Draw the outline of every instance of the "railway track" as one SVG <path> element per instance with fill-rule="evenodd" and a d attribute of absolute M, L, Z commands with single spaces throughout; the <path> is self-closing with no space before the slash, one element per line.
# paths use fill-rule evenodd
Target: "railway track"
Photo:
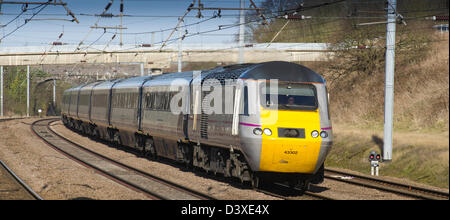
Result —
<path fill-rule="evenodd" d="M 48 127 L 51 123 L 60 119 L 45 119 L 34 122 L 32 126 L 35 134 L 44 139 L 49 145 L 73 159 L 100 172 L 104 175 L 124 185 L 147 194 L 152 198 L 157 199 L 174 199 L 181 200 L 186 199 L 190 200 L 195 199 L 207 200 L 216 199 L 209 196 L 167 181 L 145 172 L 126 165 L 91 151 L 59 135 Z M 350 184 L 371 188 L 417 199 L 432 200 L 449 200 L 449 194 L 447 193 L 394 182 L 381 179 L 348 173 L 331 169 L 325 169 L 325 178 L 334 180 Z M 318 193 L 306 192 L 301 195 L 300 190 L 291 188 L 281 183 L 277 183 L 265 189 L 258 189 L 257 191 L 279 198 L 286 200 L 311 199 L 312 200 L 335 200 L 333 198 L 322 195 Z M 96 166 L 94 162 L 90 161 L 89 157 L 93 157 L 110 165 L 106 166 Z M 132 178 L 121 178 L 121 176 L 135 176 Z M 135 178 L 142 179 L 147 179 L 146 181 L 140 180 L 136 182 Z M 79 153 L 73 153 L 74 149 L 78 149 Z M 113 166 L 112 172 L 108 166 Z M 162 194 L 157 192 L 161 190 Z M 88 154 L 83 156 L 82 154 Z M 158 186 L 163 185 L 163 187 Z"/>
<path fill-rule="evenodd" d="M 1 185 L 3 185 L 0 189 L 0 200 L 5 198 L 12 199 L 23 199 L 27 200 L 29 199 L 40 200 L 44 200 L 35 192 L 23 181 L 7 166 L 4 162 L 0 160 L 0 180 Z"/>
<path fill-rule="evenodd" d="M 330 197 L 310 192 L 304 192 L 301 190 L 296 188 L 292 188 L 285 184 L 281 183 L 274 183 L 269 185 L 256 189 L 255 190 L 262 193 L 285 200 L 334 200 L 336 199 Z"/>
<path fill-rule="evenodd" d="M 359 175 L 354 174 L 336 170 L 332 169 L 325 169 L 325 178 L 347 183 L 361 186 L 376 189 L 382 191 L 393 193 L 417 199 L 430 200 L 449 200 L 449 193 L 423 188 L 392 181 L 384 180 L 380 178 L 371 177 Z"/>
<path fill-rule="evenodd" d="M 429 200 L 449 200 L 449 193 L 406 184 L 398 182 L 390 181 L 379 178 L 364 176 L 327 168 L 329 169 L 325 169 L 325 178 L 345 183 L 374 189 L 416 199 Z M 336 200 L 336 198 L 331 197 L 320 194 L 307 191 L 303 192 L 298 189 L 289 187 L 289 186 L 282 183 L 276 183 L 255 190 L 284 200 Z"/>
<path fill-rule="evenodd" d="M 0 118 L 0 122 L 8 121 L 12 120 L 25 119 L 22 117 L 18 118 Z"/>
<path fill-rule="evenodd" d="M 59 135 L 50 128 L 51 123 L 60 119 L 51 118 L 39 120 L 34 122 L 31 127 L 33 132 L 50 146 L 63 154 L 87 167 L 94 169 L 101 174 L 120 184 L 145 194 L 151 199 L 164 200 L 216 200 L 213 197 L 168 181 L 145 172 L 126 165 L 117 161 L 99 154 L 69 140 Z"/>
<path fill-rule="evenodd" d="M 449 193 L 405 184 L 397 182 L 385 180 L 378 178 L 364 176 L 331 169 L 325 169 L 325 178 L 345 183 L 374 189 L 416 199 L 429 200 L 449 200 Z M 307 191 L 303 193 L 299 189 L 291 188 L 289 186 L 282 183 L 276 183 L 257 190 L 255 190 L 278 198 L 286 200 L 335 200 L 335 198 Z"/>

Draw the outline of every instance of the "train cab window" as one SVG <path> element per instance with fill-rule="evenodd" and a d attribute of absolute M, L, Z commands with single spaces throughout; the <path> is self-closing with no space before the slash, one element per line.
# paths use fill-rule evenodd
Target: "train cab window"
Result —
<path fill-rule="evenodd" d="M 278 87 L 278 93 L 274 98 L 274 94 L 271 94 L 270 86 L 263 85 L 261 88 L 261 105 L 265 108 L 273 109 L 290 110 L 308 110 L 312 111 L 318 109 L 317 93 L 314 85 L 308 84 L 296 84 L 279 82 Z"/>

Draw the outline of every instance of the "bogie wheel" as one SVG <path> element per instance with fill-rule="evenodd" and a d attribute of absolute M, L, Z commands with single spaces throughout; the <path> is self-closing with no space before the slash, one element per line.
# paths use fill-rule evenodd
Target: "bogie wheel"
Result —
<path fill-rule="evenodd" d="M 251 184 L 252 188 L 257 189 L 260 187 L 260 177 L 258 177 L 254 172 L 251 177 Z"/>
<path fill-rule="evenodd" d="M 151 139 L 147 138 L 145 141 L 145 150 L 148 157 L 153 160 L 157 160 L 157 158 L 156 151 L 154 147 L 153 142 Z"/>
<path fill-rule="evenodd" d="M 310 182 L 308 181 L 299 181 L 297 186 L 295 187 L 294 188 L 300 191 L 301 194 L 303 194 L 307 191 L 309 190 L 310 186 Z"/>

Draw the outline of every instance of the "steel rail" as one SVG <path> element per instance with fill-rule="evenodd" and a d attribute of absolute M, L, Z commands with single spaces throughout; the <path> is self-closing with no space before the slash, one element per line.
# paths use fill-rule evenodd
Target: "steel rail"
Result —
<path fill-rule="evenodd" d="M 105 161 L 116 166 L 124 169 L 135 175 L 138 175 L 153 182 L 164 185 L 177 191 L 177 192 L 181 192 L 200 199 L 215 199 L 208 196 L 194 191 L 181 186 L 162 179 L 155 176 L 134 168 L 102 155 L 92 151 L 64 137 L 60 135 L 50 128 L 50 124 L 58 120 L 59 119 L 44 119 L 42 120 L 38 120 L 32 124 L 35 125 L 40 122 L 47 121 L 46 128 L 52 137 L 56 137 L 75 148 L 76 148 L 97 158 Z M 36 132 L 38 136 L 44 139 L 44 141 L 54 148 L 61 152 L 70 158 L 76 160 L 84 165 L 94 169 L 98 171 L 103 175 L 108 177 L 123 185 L 127 186 L 151 196 L 153 198 L 164 200 L 169 200 L 170 198 L 160 193 L 150 191 L 146 189 L 138 184 L 132 183 L 112 173 L 108 172 L 103 169 L 92 164 L 65 151 L 57 146 L 55 146 L 40 135 Z"/>
<path fill-rule="evenodd" d="M 355 174 L 336 170 L 332 169 L 325 169 L 325 178 L 332 179 L 338 181 L 361 186 L 375 189 L 383 191 L 392 193 L 399 194 L 410 197 L 419 199 L 430 200 L 449 199 L 449 193 L 425 188 L 392 181 L 385 180 L 380 178 L 370 177 Z M 345 176 L 352 177 L 351 179 L 343 178 L 336 177 L 329 174 L 336 174 Z"/>
<path fill-rule="evenodd" d="M 119 166 L 137 173 L 145 177 L 147 177 L 158 181 L 163 183 L 167 185 L 173 186 L 179 189 L 189 193 L 194 196 L 196 196 L 205 200 L 218 200 L 215 198 L 210 196 L 192 189 L 185 187 L 181 185 L 161 178 L 139 169 L 130 166 L 120 162 L 112 159 L 103 155 L 88 149 L 80 145 L 61 135 L 56 132 L 50 127 L 49 130 L 53 132 L 52 133 L 70 143 L 96 156 L 111 162 Z"/>
<path fill-rule="evenodd" d="M 143 193 L 153 199 L 162 200 L 167 199 L 163 196 L 161 196 L 148 191 L 137 186 L 136 185 L 127 183 L 125 180 L 103 170 L 98 167 L 91 164 L 71 154 L 64 150 L 47 140 L 45 136 L 41 135 L 42 131 L 40 133 L 35 127 L 39 126 L 43 126 L 47 128 L 48 128 L 48 124 L 46 125 L 36 125 L 40 122 L 44 121 L 45 119 L 44 120 L 39 120 L 32 123 L 31 128 L 31 129 L 36 136 L 40 138 L 51 147 L 57 151 L 61 153 L 67 157 L 75 161 L 88 168 L 91 168 L 97 171 L 101 175 L 106 177 L 124 186 L 135 190 Z M 58 119 L 54 119 L 55 122 Z M 53 120 L 51 119 L 46 119 L 47 120 Z M 53 122 L 51 121 L 48 123 Z"/>
<path fill-rule="evenodd" d="M 22 117 L 20 118 L 0 118 L 0 122 L 9 121 L 14 120 L 25 119 Z"/>
<path fill-rule="evenodd" d="M 0 159 L 0 163 L 3 168 L 21 185 L 34 199 L 39 200 L 43 200 L 43 198 L 41 197 L 30 187 L 19 177 L 2 161 Z"/>

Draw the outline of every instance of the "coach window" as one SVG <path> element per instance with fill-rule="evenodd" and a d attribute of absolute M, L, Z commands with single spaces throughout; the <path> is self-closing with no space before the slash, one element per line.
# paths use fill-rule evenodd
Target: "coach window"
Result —
<path fill-rule="evenodd" d="M 83 95 L 80 95 L 79 105 L 82 106 L 88 106 L 89 104 L 89 95 L 85 94 L 81 94 Z"/>
<path fill-rule="evenodd" d="M 152 97 L 153 94 L 151 93 L 146 93 L 145 100 L 146 104 L 145 105 L 147 110 L 153 109 L 152 108 L 153 104 L 153 100 L 154 100 Z"/>
<path fill-rule="evenodd" d="M 164 101 L 162 98 L 162 93 L 158 92 L 159 93 L 155 93 L 155 103 L 154 110 L 162 110 L 162 106 L 164 105 L 163 101 Z"/>

